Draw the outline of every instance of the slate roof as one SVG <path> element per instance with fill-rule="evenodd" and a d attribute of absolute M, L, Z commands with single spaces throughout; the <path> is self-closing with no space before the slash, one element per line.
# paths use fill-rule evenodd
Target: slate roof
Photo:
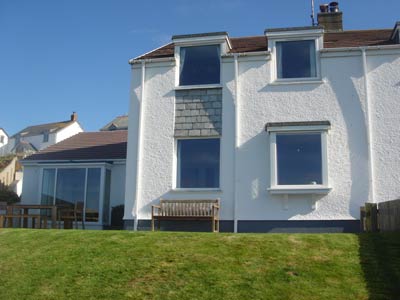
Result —
<path fill-rule="evenodd" d="M 354 47 L 366 46 L 385 45 L 396 44 L 394 40 L 391 40 L 391 36 L 393 32 L 393 29 L 376 29 L 372 30 L 351 30 L 339 32 L 328 32 L 324 33 L 324 48 L 331 48 Z M 230 53 L 255 52 L 256 51 L 268 51 L 268 46 L 267 37 L 263 35 L 261 36 L 253 36 L 233 38 L 229 38 L 232 46 Z M 174 43 L 170 43 L 166 45 L 143 55 L 135 59 L 149 59 L 170 57 L 174 56 Z"/>
<path fill-rule="evenodd" d="M 127 130 L 128 128 L 128 116 L 126 115 L 122 115 L 124 116 L 119 116 L 100 129 L 100 131 L 104 131 L 123 130 Z"/>
<path fill-rule="evenodd" d="M 27 127 L 13 135 L 12 138 L 16 137 L 18 135 L 25 137 L 39 135 L 43 134 L 45 132 L 53 133 L 58 131 L 70 125 L 76 121 L 71 120 L 67 120 L 67 121 L 58 122 L 43 124 L 31 126 Z"/>
<path fill-rule="evenodd" d="M 126 159 L 127 145 L 127 130 L 120 130 L 116 131 L 86 132 L 80 133 L 40 151 L 24 159 L 23 161 L 54 161 L 77 160 L 105 160 Z"/>

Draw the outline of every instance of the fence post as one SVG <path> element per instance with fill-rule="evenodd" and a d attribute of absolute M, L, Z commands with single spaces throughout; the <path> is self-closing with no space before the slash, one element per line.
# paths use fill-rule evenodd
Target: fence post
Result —
<path fill-rule="evenodd" d="M 365 204 L 365 208 L 366 220 L 365 218 L 366 231 L 373 232 L 378 232 L 378 211 L 377 204 L 375 203 L 367 203 Z"/>
<path fill-rule="evenodd" d="M 366 207 L 362 206 L 360 208 L 360 228 L 361 232 L 365 232 L 366 230 L 366 226 L 365 222 L 366 214 L 365 208 Z"/>

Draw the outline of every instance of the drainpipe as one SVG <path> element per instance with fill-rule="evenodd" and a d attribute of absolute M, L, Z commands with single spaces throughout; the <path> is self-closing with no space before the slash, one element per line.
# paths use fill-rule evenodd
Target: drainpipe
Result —
<path fill-rule="evenodd" d="M 141 174 L 142 148 L 141 146 L 142 138 L 142 123 L 143 105 L 143 101 L 145 98 L 145 61 L 141 61 L 141 93 L 139 101 L 139 112 L 138 135 L 137 153 L 136 164 L 136 180 L 135 195 L 134 210 L 133 208 L 134 214 L 134 231 L 137 231 L 138 223 L 138 211 L 139 209 L 138 202 L 140 194 L 139 190 L 141 186 L 140 182 Z"/>
<path fill-rule="evenodd" d="M 234 74 L 235 82 L 234 111 L 235 109 L 234 118 L 234 175 L 234 208 L 233 212 L 234 224 L 234 232 L 237 233 L 238 231 L 238 220 L 237 216 L 238 206 L 238 184 L 237 159 L 239 148 L 239 143 L 238 139 L 239 133 L 239 110 L 238 106 L 239 98 L 238 65 L 238 54 L 234 54 Z"/>
<path fill-rule="evenodd" d="M 373 144 L 373 131 L 372 133 L 373 128 L 371 112 L 371 100 L 369 94 L 368 70 L 367 67 L 366 48 L 362 47 L 360 48 L 362 55 L 362 61 L 363 71 L 365 95 L 366 109 L 366 122 L 367 138 L 368 148 L 369 170 L 369 184 L 372 204 L 376 202 L 375 196 L 374 175 L 374 163 L 373 148 L 372 150 Z"/>

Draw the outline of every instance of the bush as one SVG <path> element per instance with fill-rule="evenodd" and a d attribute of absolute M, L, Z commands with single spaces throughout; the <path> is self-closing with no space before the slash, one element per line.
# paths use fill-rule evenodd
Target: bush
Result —
<path fill-rule="evenodd" d="M 0 190 L 0 202 L 6 202 L 7 204 L 11 204 L 15 203 L 20 202 L 21 199 L 20 198 L 16 193 L 10 190 L 6 189 L 2 190 Z"/>

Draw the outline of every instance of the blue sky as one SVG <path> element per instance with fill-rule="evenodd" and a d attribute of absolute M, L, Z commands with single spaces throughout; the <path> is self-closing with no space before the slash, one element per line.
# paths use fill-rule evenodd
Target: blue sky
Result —
<path fill-rule="evenodd" d="M 216 31 L 227 31 L 230 36 L 262 35 L 265 28 L 300 26 L 310 25 L 310 0 L 247 1 L 243 0 L 201 0 L 194 1 L 172 0 L 166 1 L 100 0 L 0 0 L 0 124 L 9 134 L 13 134 L 27 126 L 37 124 L 66 120 L 73 111 L 77 112 L 81 123 L 86 131 L 96 131 L 116 116 L 128 113 L 130 72 L 129 59 L 169 42 L 171 35 Z M 393 28 L 395 21 L 400 20 L 400 0 L 343 0 L 338 2 L 343 13 L 344 29 Z M 315 0 L 316 11 L 320 5 L 329 1 Z"/>

